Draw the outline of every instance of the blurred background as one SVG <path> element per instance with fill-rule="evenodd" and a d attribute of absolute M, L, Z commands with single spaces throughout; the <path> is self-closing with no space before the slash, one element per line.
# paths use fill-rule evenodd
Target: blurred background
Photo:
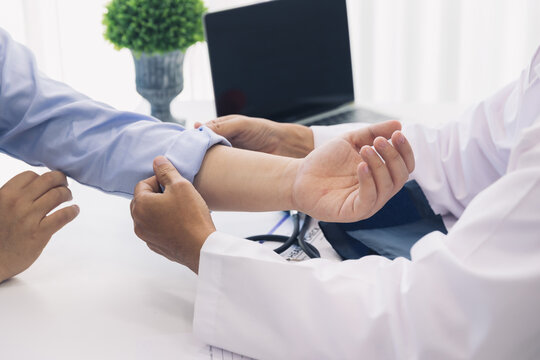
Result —
<path fill-rule="evenodd" d="M 518 76 L 540 44 L 540 0 L 349 0 L 348 5 L 357 99 L 362 103 L 469 103 L 482 99 Z M 67 83 L 76 89 L 96 99 L 125 110 L 139 109 L 143 100 L 135 90 L 133 64 L 129 50 L 116 51 L 103 37 L 102 17 L 107 0 L 0 0 L 0 26 L 9 32 L 17 40 L 32 49 L 42 71 L 53 78 Z M 185 89 L 176 101 L 207 101 L 213 98 L 208 56 L 205 44 L 198 44 L 189 49 L 184 69 L 186 78 Z M 207 7 L 212 11 L 255 2 L 246 0 L 205 0 Z"/>

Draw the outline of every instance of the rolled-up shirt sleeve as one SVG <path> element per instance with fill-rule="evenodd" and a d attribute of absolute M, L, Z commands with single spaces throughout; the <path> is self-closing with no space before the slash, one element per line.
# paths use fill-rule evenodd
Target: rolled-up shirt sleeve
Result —
<path fill-rule="evenodd" d="M 164 123 L 152 117 L 130 112 L 120 111 L 82 95 L 66 85 L 46 77 L 38 71 L 34 58 L 28 49 L 12 40 L 6 32 L 0 29 L 0 151 L 37 166 L 43 165 L 53 169 L 60 170 L 81 183 L 118 194 L 131 195 L 137 182 L 152 175 L 152 159 L 159 155 L 167 156 L 185 178 L 192 181 L 198 172 L 207 150 L 217 144 L 230 145 L 227 140 L 206 128 L 187 130 L 178 124 Z"/>

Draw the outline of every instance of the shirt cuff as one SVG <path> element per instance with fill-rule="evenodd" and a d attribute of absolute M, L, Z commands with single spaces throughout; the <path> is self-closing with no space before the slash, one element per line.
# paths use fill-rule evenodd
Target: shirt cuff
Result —
<path fill-rule="evenodd" d="M 165 157 L 169 159 L 183 177 L 192 182 L 199 171 L 207 151 L 214 145 L 219 144 L 227 146 L 231 146 L 228 140 L 204 126 L 197 129 L 192 129 L 181 132 L 177 138 L 165 153 Z"/>
<path fill-rule="evenodd" d="M 360 129 L 364 127 L 371 125 L 367 123 L 344 123 L 346 124 L 341 124 L 329 126 L 312 126 L 310 127 L 313 133 L 314 143 L 314 148 L 320 147 L 322 145 L 334 138 L 351 131 Z"/>

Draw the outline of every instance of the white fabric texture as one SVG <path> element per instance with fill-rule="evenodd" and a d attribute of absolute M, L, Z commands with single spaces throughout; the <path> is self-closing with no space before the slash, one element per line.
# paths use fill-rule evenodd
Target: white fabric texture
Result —
<path fill-rule="evenodd" d="M 540 295 L 540 117 L 539 55 L 535 55 L 530 67 L 522 73 L 519 79 L 441 130 L 414 125 L 404 129 L 415 151 L 418 164 L 414 174 L 432 205 L 443 213 L 452 213 L 460 218 L 447 235 L 436 232 L 423 237 L 413 248 L 411 261 L 399 257 L 393 261 L 377 256 L 338 263 L 319 259 L 290 264 L 268 249 L 235 237 L 217 232 L 209 237 L 202 250 L 194 323 L 195 335 L 210 344 L 260 359 L 537 359 L 540 355 L 540 322 L 535 321 Z M 314 128 L 316 143 L 321 143 L 324 130 Z"/>

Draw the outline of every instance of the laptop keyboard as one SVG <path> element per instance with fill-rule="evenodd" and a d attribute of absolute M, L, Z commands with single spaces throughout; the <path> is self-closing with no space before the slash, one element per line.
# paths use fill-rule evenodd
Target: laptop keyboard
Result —
<path fill-rule="evenodd" d="M 374 112 L 366 109 L 360 108 L 349 110 L 326 118 L 318 119 L 306 125 L 332 125 L 346 123 L 356 122 L 360 122 L 375 123 L 387 120 L 391 120 L 392 118 L 386 115 Z"/>

